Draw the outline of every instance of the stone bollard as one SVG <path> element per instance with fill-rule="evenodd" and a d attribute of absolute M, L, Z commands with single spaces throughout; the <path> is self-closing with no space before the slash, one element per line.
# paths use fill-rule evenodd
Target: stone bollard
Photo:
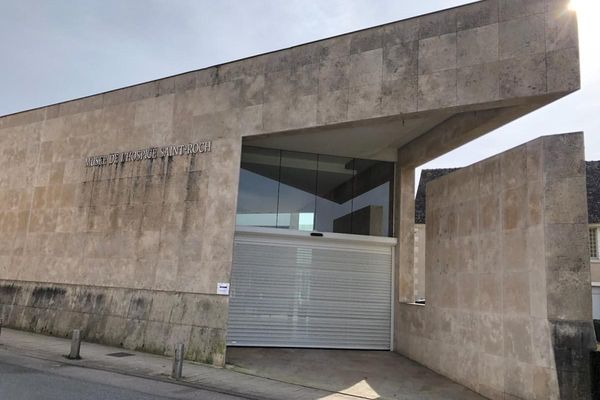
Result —
<path fill-rule="evenodd" d="M 76 329 L 72 331 L 72 335 L 71 346 L 70 352 L 67 358 L 76 360 L 81 358 L 80 356 L 81 334 L 79 329 Z"/>
<path fill-rule="evenodd" d="M 184 354 L 184 344 L 178 343 L 175 348 L 175 352 L 172 371 L 172 378 L 177 380 L 181 379 L 182 375 L 183 360 Z"/>

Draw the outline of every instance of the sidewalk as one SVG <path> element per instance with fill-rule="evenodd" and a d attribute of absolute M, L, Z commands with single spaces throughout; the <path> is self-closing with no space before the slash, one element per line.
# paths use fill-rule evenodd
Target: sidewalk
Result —
<path fill-rule="evenodd" d="M 179 384 L 191 387 L 257 400 L 341 400 L 376 399 L 431 400 L 483 400 L 481 396 L 458 384 L 432 371 L 397 354 L 389 352 L 324 350 L 310 349 L 285 349 L 229 348 L 228 362 L 232 364 L 223 369 L 192 362 L 185 362 L 183 368 L 183 379 L 177 382 L 171 379 L 172 358 L 85 342 L 81 344 L 81 360 L 68 360 L 64 355 L 70 351 L 70 340 L 3 328 L 0 335 L 0 356 L 13 354 L 32 357 L 62 364 Z"/>
<path fill-rule="evenodd" d="M 68 353 L 70 348 L 70 340 L 2 328 L 0 336 L 0 358 L 4 352 L 16 353 L 55 362 L 140 377 L 175 382 L 170 377 L 172 362 L 171 358 L 143 353 L 90 343 L 82 342 L 81 349 L 81 360 L 69 360 L 63 356 Z M 183 369 L 183 379 L 177 383 L 204 389 L 259 400 L 282 400 L 286 399 L 303 400 L 355 400 L 361 397 L 340 394 L 313 388 L 290 384 L 271 379 L 263 378 L 233 371 L 185 361 Z M 116 357 L 108 354 L 127 353 L 134 356 Z"/>

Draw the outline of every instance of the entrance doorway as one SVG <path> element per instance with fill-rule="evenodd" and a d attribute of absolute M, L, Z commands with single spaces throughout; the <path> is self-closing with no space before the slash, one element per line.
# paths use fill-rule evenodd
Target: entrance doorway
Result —
<path fill-rule="evenodd" d="M 390 350 L 392 338 L 392 266 L 396 239 L 331 233 L 315 233 L 264 228 L 238 228 L 235 241 L 229 311 L 228 346 L 284 347 L 356 349 Z"/>

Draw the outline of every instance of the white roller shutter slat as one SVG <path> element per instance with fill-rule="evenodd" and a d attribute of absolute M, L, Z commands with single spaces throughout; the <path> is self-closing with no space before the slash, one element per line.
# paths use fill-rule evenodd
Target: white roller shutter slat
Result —
<path fill-rule="evenodd" d="M 391 325 L 392 245 L 389 238 L 383 243 L 371 238 L 363 241 L 339 239 L 345 235 L 335 235 L 335 240 L 327 238 L 309 238 L 302 236 L 266 234 L 248 231 L 236 234 L 230 298 L 228 345 L 236 346 L 334 348 L 347 349 L 390 349 Z"/>

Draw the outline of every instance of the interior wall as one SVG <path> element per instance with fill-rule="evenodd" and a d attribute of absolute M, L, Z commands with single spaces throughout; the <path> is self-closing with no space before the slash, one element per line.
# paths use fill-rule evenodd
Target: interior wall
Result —
<path fill-rule="evenodd" d="M 397 351 L 492 399 L 516 398 L 521 399 L 590 398 L 589 350 L 595 347 L 591 318 L 591 297 L 589 255 L 587 241 L 587 216 L 583 134 L 568 134 L 541 138 L 440 178 L 429 184 L 427 190 L 426 269 L 427 305 L 399 304 L 399 328 L 397 332 Z"/>

